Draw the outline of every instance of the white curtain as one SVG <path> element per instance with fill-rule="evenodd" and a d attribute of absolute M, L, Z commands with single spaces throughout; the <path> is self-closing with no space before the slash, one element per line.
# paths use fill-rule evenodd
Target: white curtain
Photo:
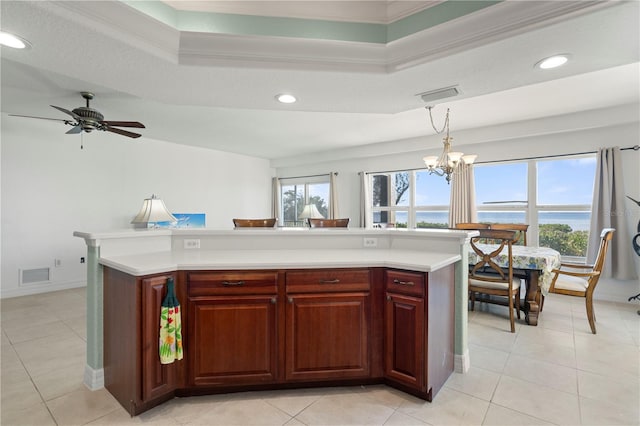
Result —
<path fill-rule="evenodd" d="M 631 235 L 628 229 L 625 211 L 625 194 L 620 147 L 598 149 L 597 164 L 591 215 L 590 232 L 587 253 L 587 262 L 592 264 L 595 260 L 600 242 L 600 235 L 603 228 L 615 228 L 616 230 L 610 245 L 603 271 L 602 276 L 625 280 L 637 279 L 631 246 Z"/>
<path fill-rule="evenodd" d="M 457 223 L 477 222 L 477 214 L 473 165 L 471 164 L 461 164 L 459 172 L 453 175 L 452 179 L 450 195 L 449 227 L 454 228 Z"/>
<path fill-rule="evenodd" d="M 367 173 L 363 172 L 359 172 L 360 180 L 360 226 L 364 228 L 368 227 L 370 225 L 367 223 L 370 215 L 371 203 L 369 187 L 369 181 Z"/>
<path fill-rule="evenodd" d="M 330 205 L 329 218 L 331 219 L 340 218 L 339 213 L 338 203 L 337 184 L 337 177 L 338 173 L 334 172 L 330 172 L 330 195 L 329 197 L 330 201 Z"/>
<path fill-rule="evenodd" d="M 272 209 L 271 214 L 273 218 L 278 218 L 278 225 L 282 225 L 280 215 L 280 201 L 281 197 L 280 195 L 281 191 L 279 179 L 280 178 L 274 177 L 272 179 Z"/>

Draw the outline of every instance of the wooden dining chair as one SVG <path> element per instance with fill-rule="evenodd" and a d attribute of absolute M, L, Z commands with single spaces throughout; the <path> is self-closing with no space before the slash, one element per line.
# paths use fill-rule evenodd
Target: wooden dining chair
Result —
<path fill-rule="evenodd" d="M 521 280 L 513 277 L 513 264 L 512 247 L 516 232 L 509 230 L 501 230 L 479 229 L 480 236 L 471 238 L 470 243 L 471 248 L 479 256 L 479 261 L 469 267 L 468 286 L 472 312 L 475 308 L 476 293 L 488 295 L 488 297 L 479 298 L 480 301 L 508 306 L 511 332 L 515 332 L 514 308 L 520 320 L 520 290 Z M 506 250 L 507 264 L 502 264 L 497 261 L 498 256 L 504 255 L 503 250 Z M 493 241 L 497 244 L 486 245 L 481 243 L 486 240 Z M 490 296 L 501 296 L 501 299 L 491 299 Z"/>
<path fill-rule="evenodd" d="M 330 228 L 343 227 L 347 227 L 350 220 L 349 218 L 331 219 L 317 219 L 309 218 L 308 220 L 311 228 Z"/>
<path fill-rule="evenodd" d="M 595 316 L 593 305 L 593 294 L 603 269 L 609 244 L 613 237 L 615 230 L 614 228 L 604 228 L 601 232 L 601 239 L 597 255 L 593 265 L 584 264 L 562 263 L 559 269 L 551 271 L 555 274 L 550 285 L 549 293 L 560 294 L 585 298 L 586 310 L 587 316 L 592 333 L 596 335 Z M 544 297 L 541 302 L 540 310 L 542 311 L 544 304 Z"/>
<path fill-rule="evenodd" d="M 511 230 L 516 231 L 516 238 L 513 245 L 518 245 L 521 241 L 523 246 L 527 246 L 527 233 L 529 225 L 520 223 L 495 223 L 490 225 L 489 229 L 502 230 Z"/>
<path fill-rule="evenodd" d="M 234 227 L 237 228 L 252 227 L 273 228 L 276 224 L 277 220 L 276 218 L 256 219 L 245 219 L 233 218 Z"/>

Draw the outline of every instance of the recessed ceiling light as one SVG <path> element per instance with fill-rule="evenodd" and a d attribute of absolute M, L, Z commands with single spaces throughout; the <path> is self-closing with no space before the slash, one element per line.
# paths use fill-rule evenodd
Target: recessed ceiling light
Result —
<path fill-rule="evenodd" d="M 30 42 L 23 38 L 13 34 L 6 32 L 0 31 L 0 45 L 1 45 L 13 48 L 20 49 L 30 48 L 31 46 Z"/>
<path fill-rule="evenodd" d="M 279 102 L 288 104 L 293 103 L 295 103 L 297 101 L 296 97 L 290 94 L 280 94 L 276 96 L 276 98 Z"/>
<path fill-rule="evenodd" d="M 564 65 L 569 59 L 569 55 L 565 54 L 559 54 L 561 55 L 556 55 L 540 60 L 535 66 L 542 69 L 550 69 L 558 67 Z"/>

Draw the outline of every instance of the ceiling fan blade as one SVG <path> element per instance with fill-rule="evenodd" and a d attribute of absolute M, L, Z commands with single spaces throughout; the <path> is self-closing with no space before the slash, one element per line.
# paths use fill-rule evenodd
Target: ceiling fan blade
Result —
<path fill-rule="evenodd" d="M 135 133 L 120 129 L 107 126 L 106 127 L 105 125 L 104 130 L 122 135 L 133 138 L 137 138 L 141 136 L 141 134 Z"/>
<path fill-rule="evenodd" d="M 31 116 L 23 115 L 11 114 L 7 114 L 10 116 L 20 117 L 29 118 L 42 119 L 46 120 L 59 121 L 63 122 L 66 124 L 70 123 L 70 121 L 65 119 L 48 118 L 44 117 Z"/>
<path fill-rule="evenodd" d="M 145 128 L 144 124 L 140 123 L 141 122 L 129 121 L 102 121 L 102 123 L 108 126 L 125 127 Z"/>
<path fill-rule="evenodd" d="M 71 116 L 75 119 L 77 120 L 81 120 L 81 117 L 71 111 L 68 110 L 58 106 L 50 105 L 52 107 Z"/>
<path fill-rule="evenodd" d="M 81 125 L 77 125 L 73 127 L 73 128 L 66 132 L 66 134 L 75 134 L 83 132 L 81 131 L 83 130 Z"/>

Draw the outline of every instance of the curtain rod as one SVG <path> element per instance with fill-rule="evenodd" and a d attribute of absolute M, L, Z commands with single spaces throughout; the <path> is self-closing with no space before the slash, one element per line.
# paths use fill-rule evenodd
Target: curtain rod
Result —
<path fill-rule="evenodd" d="M 527 160 L 560 157 L 589 154 L 594 154 L 598 151 L 588 151 L 586 152 L 572 153 L 543 156 L 529 157 L 520 158 L 504 160 L 495 160 L 480 162 L 476 162 L 473 164 L 487 164 L 501 162 L 514 161 Z M 425 170 L 425 167 L 421 167 L 419 168 L 415 168 L 392 170 L 365 172 L 364 173 L 368 175 L 370 174 L 387 173 L 399 172 L 421 170 Z M 621 151 L 630 150 L 636 151 L 640 150 L 640 145 L 635 145 L 629 147 L 621 148 Z"/>
<path fill-rule="evenodd" d="M 328 173 L 312 175 L 301 176 L 283 177 L 278 177 L 278 179 L 292 179 L 309 178 L 314 177 L 329 176 L 332 174 L 338 175 L 338 172 L 330 172 Z"/>
<path fill-rule="evenodd" d="M 598 151 L 587 151 L 585 152 L 572 153 L 564 154 L 548 155 L 544 156 L 526 157 L 513 159 L 503 160 L 498 160 L 484 161 L 473 163 L 476 164 L 487 164 L 501 162 L 514 161 L 529 160 L 550 158 L 563 157 L 577 155 L 594 154 Z M 640 148 L 639 144 L 634 146 L 622 148 L 620 149 L 621 151 L 630 150 L 638 151 Z"/>

